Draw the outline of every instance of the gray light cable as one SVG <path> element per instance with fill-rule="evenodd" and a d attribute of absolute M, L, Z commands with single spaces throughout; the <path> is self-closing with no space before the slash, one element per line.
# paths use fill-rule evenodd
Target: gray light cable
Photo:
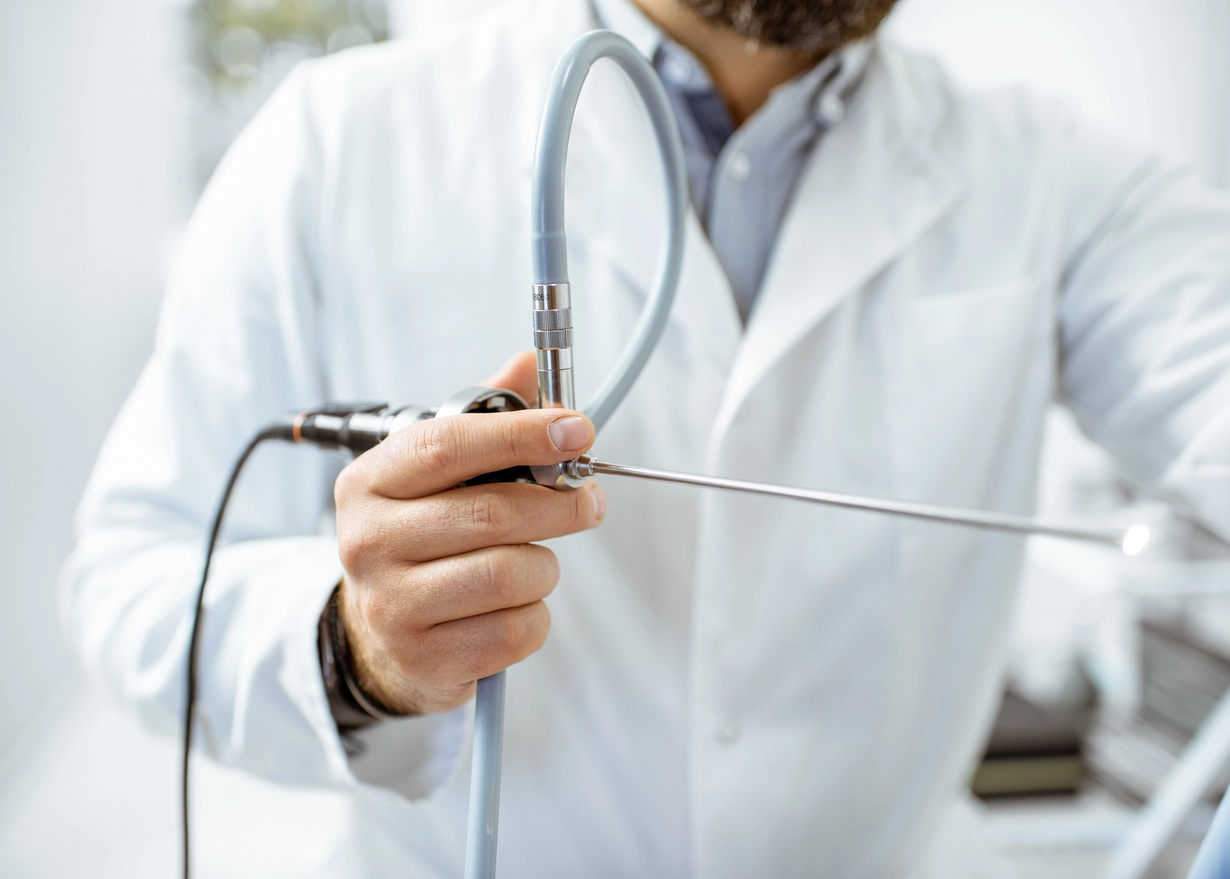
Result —
<path fill-rule="evenodd" d="M 607 57 L 623 69 L 645 102 L 662 158 L 668 216 L 667 241 L 648 301 L 623 353 L 589 405 L 582 410 L 600 430 L 629 391 L 660 338 L 673 303 L 682 263 L 688 198 L 686 169 L 681 139 L 669 99 L 653 68 L 630 42 L 612 32 L 600 30 L 583 35 L 561 58 L 551 81 L 539 131 L 532 186 L 532 256 L 535 346 L 538 358 L 539 406 L 546 408 L 574 408 L 571 311 L 564 220 L 564 186 L 567 152 L 577 101 L 593 62 Z M 505 695 L 505 672 L 478 681 L 464 879 L 491 879 L 495 877 Z M 535 477 L 545 484 L 574 484 L 561 467 L 535 469 Z"/>

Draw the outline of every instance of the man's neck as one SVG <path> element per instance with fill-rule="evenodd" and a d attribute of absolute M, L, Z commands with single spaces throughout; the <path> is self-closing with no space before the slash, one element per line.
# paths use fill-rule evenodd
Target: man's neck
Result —
<path fill-rule="evenodd" d="M 740 125 L 763 105 L 774 88 L 816 65 L 823 57 L 823 53 L 801 53 L 765 45 L 746 39 L 727 27 L 707 21 L 675 0 L 633 0 L 643 13 L 674 41 L 691 52 L 705 65 L 715 86 L 724 98 L 736 124 Z"/>

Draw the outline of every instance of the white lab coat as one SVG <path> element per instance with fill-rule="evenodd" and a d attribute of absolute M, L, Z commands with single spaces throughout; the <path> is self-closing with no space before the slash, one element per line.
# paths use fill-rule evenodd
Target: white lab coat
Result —
<path fill-rule="evenodd" d="M 1230 537 L 1230 205 L 1138 150 L 1078 127 L 1058 109 L 1015 92 L 973 97 L 954 88 L 934 63 L 882 44 L 844 122 L 824 138 L 801 178 L 749 326 L 743 330 L 717 260 L 693 218 L 678 302 L 658 352 L 596 446 L 607 460 L 1021 513 L 1032 510 L 1043 412 L 1058 393 L 1139 481 L 1190 505 L 1210 526 Z M 502 877 L 952 877 L 989 875 L 952 817 L 995 707 L 1021 540 L 882 516 L 606 478 L 611 510 L 602 529 L 552 542 L 563 567 L 547 647 L 510 672 L 500 859 Z M 595 21 L 582 0 L 538 0 L 465 29 L 303 65 L 239 140 L 200 202 L 170 292 L 153 357 L 114 428 L 82 507 L 80 544 L 65 574 L 65 614 L 87 665 L 154 728 L 178 730 L 190 592 L 201 561 L 202 532 L 230 463 L 249 435 L 278 414 L 330 399 L 438 403 L 529 345 L 529 171 L 539 113 L 554 60 Z M 351 816 L 333 854 L 304 874 L 417 877 L 460 875 L 468 791 L 468 709 L 381 727 L 363 759 L 347 761 L 327 709 L 317 669 L 316 619 L 341 570 L 327 521 L 335 460 L 312 449 L 269 448 L 255 455 L 233 506 L 211 584 L 204 638 L 199 745 L 216 759 L 277 781 L 345 791 Z M 612 66 L 599 65 L 580 103 L 569 161 L 568 218 L 580 396 L 595 387 L 627 336 L 651 280 L 664 222 L 656 153 L 637 99 Z"/>

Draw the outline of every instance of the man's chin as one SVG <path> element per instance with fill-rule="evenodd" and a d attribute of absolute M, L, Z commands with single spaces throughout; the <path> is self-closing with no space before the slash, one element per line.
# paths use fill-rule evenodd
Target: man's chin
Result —
<path fill-rule="evenodd" d="M 811 52 L 838 47 L 872 35 L 896 5 L 896 0 L 677 0 L 706 20 L 725 25 L 747 39 L 785 49 L 802 52 Z"/>

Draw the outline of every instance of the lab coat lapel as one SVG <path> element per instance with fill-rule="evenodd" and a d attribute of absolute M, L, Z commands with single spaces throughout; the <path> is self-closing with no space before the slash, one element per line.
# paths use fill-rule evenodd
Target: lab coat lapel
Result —
<path fill-rule="evenodd" d="M 779 233 L 777 244 L 732 373 L 716 426 L 721 432 L 762 378 L 845 298 L 855 293 L 951 208 L 961 192 L 961 182 L 931 142 L 941 109 L 925 96 L 935 91 L 922 89 L 883 47 L 878 47 L 845 122 L 823 137 L 804 172 Z"/>

